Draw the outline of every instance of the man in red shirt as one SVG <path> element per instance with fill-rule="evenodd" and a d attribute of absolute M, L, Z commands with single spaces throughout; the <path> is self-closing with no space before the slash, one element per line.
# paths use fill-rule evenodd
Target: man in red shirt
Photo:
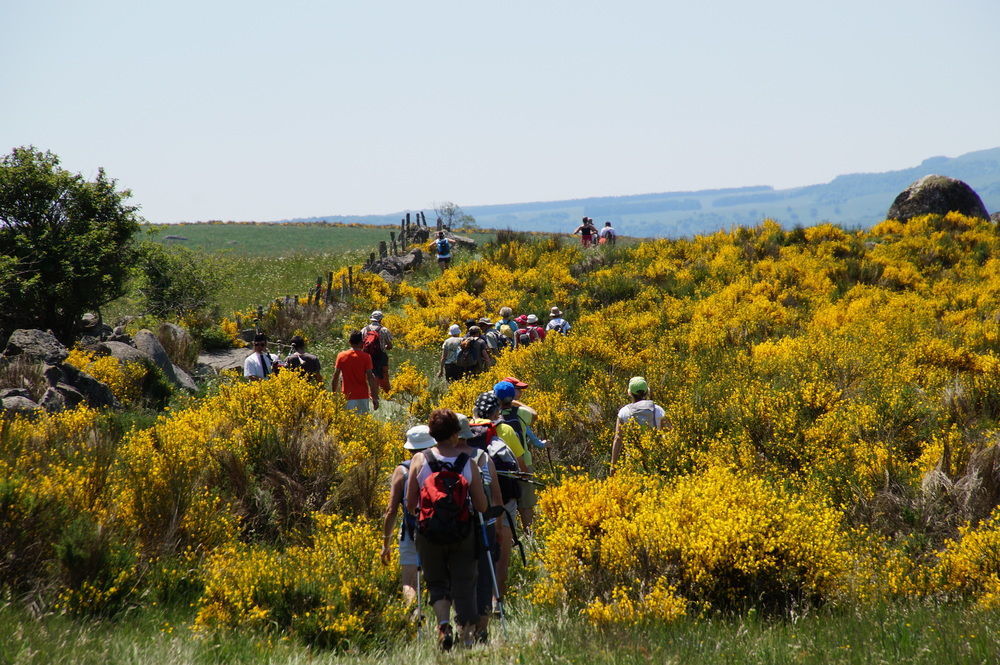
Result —
<path fill-rule="evenodd" d="M 374 376 L 372 358 L 362 350 L 363 338 L 361 331 L 356 330 L 351 332 L 349 339 L 351 349 L 338 354 L 335 365 L 335 371 L 332 381 L 332 388 L 334 392 L 341 390 L 341 384 L 347 403 L 347 408 L 352 409 L 359 413 L 367 413 L 379 407 L 378 387 Z M 371 409 L 369 405 L 369 398 L 371 398 Z"/>

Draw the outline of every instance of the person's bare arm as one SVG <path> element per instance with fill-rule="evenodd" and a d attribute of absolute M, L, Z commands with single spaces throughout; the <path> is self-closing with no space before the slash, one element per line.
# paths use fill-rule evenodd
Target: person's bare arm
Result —
<path fill-rule="evenodd" d="M 480 469 L 476 464 L 471 464 L 472 474 L 472 482 L 470 488 L 471 497 L 474 509 L 478 512 L 485 512 L 488 507 L 487 499 L 485 494 L 482 476 Z"/>
<path fill-rule="evenodd" d="M 336 368 L 331 382 L 331 388 L 333 392 L 340 392 L 341 375 L 342 376 L 340 368 Z"/>
<path fill-rule="evenodd" d="M 391 487 L 389 503 L 384 514 L 383 527 L 383 545 L 381 553 L 381 559 L 384 565 L 388 563 L 391 553 L 390 547 L 395 528 L 396 515 L 402 502 L 404 482 L 404 477 L 399 467 L 394 470 L 391 480 Z"/>
<path fill-rule="evenodd" d="M 378 385 L 376 379 L 372 370 L 366 370 L 366 378 L 368 383 L 373 409 L 379 409 L 379 402 Z"/>
<path fill-rule="evenodd" d="M 407 485 L 405 494 L 406 498 L 406 504 L 405 508 L 407 512 L 412 515 L 416 514 L 419 502 L 419 496 L 420 490 L 418 481 L 419 473 L 425 463 L 425 459 L 423 453 L 417 453 L 412 459 L 410 470 L 407 481 Z"/>
<path fill-rule="evenodd" d="M 611 454 L 610 470 L 609 475 L 613 475 L 614 474 L 617 461 L 621 453 L 622 445 L 621 421 L 616 419 L 616 425 Z"/>

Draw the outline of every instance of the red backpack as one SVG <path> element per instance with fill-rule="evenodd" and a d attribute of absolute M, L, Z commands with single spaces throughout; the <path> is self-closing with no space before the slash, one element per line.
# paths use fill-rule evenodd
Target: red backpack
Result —
<path fill-rule="evenodd" d="M 368 329 L 365 334 L 362 344 L 362 350 L 366 353 L 372 356 L 382 351 L 381 341 L 379 331 L 378 329 Z"/>
<path fill-rule="evenodd" d="M 428 449 L 422 452 L 431 472 L 420 485 L 419 510 L 417 521 L 417 531 L 430 541 L 437 544 L 449 544 L 462 541 L 470 534 L 472 525 L 470 505 L 470 485 L 461 472 L 470 457 L 463 452 L 453 463 L 448 463 L 438 458 Z"/>

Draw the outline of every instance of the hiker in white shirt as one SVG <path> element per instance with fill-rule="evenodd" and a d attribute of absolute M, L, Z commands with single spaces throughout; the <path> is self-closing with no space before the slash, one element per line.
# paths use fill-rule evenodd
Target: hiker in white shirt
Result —
<path fill-rule="evenodd" d="M 556 331 L 562 334 L 568 334 L 572 326 L 562 317 L 562 313 L 557 306 L 553 306 L 550 310 L 550 319 L 546 326 L 546 331 Z"/>
<path fill-rule="evenodd" d="M 268 377 L 273 374 L 277 373 L 279 367 L 278 360 L 278 356 L 267 352 L 267 346 L 268 338 L 264 333 L 259 333 L 254 336 L 253 347 L 254 351 L 244 360 L 244 377 L 254 380 L 260 380 Z"/>

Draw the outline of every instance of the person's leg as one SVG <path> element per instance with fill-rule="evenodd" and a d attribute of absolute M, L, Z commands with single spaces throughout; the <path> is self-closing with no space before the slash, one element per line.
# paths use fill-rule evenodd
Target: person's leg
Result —
<path fill-rule="evenodd" d="M 347 400 L 346 404 L 346 408 L 354 411 L 358 413 L 370 413 L 370 401 L 367 399 Z"/>
<path fill-rule="evenodd" d="M 452 601 L 449 589 L 449 572 L 447 564 L 448 556 L 444 547 L 431 543 L 417 533 L 416 540 L 416 547 L 420 557 L 423 573 L 438 627 L 438 633 L 439 645 L 446 650 L 451 648 L 452 640 L 450 618 Z"/>
<path fill-rule="evenodd" d="M 475 548 L 475 533 L 471 533 L 463 541 L 450 546 L 448 556 L 448 570 L 450 578 L 450 590 L 455 612 L 456 620 L 461 638 L 466 646 L 471 646 L 473 640 L 478 618 L 476 592 L 477 588 L 478 566 Z"/>

